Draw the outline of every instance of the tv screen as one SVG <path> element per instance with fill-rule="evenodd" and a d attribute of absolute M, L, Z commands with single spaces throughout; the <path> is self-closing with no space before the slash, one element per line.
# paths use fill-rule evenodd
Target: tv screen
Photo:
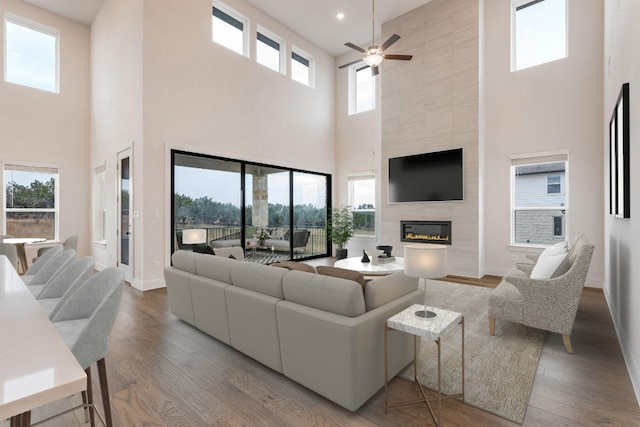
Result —
<path fill-rule="evenodd" d="M 453 201 L 463 200 L 463 148 L 394 158 L 389 158 L 389 202 Z"/>

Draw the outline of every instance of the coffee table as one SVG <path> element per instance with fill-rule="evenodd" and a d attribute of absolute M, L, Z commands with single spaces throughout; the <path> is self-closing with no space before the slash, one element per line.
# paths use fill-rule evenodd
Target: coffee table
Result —
<path fill-rule="evenodd" d="M 359 272 L 366 276 L 376 276 L 387 275 L 404 270 L 404 257 L 394 257 L 397 259 L 393 262 L 372 264 L 372 262 L 366 263 L 361 262 L 361 257 L 351 257 L 335 261 L 334 267 L 346 269 Z"/>

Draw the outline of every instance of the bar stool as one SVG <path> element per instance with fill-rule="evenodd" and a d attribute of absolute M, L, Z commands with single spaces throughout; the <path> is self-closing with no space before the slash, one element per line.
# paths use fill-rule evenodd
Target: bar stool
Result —
<path fill-rule="evenodd" d="M 62 252 L 63 250 L 61 245 L 56 245 L 49 251 L 35 262 L 31 265 L 22 277 L 23 280 L 27 285 L 30 280 L 32 280 L 36 273 L 54 257 Z"/>
<path fill-rule="evenodd" d="M 108 351 L 108 338 L 118 313 L 125 275 L 114 267 L 110 267 L 93 276 L 73 293 L 59 309 L 52 319 L 54 326 L 87 374 L 87 390 L 88 402 L 74 409 L 81 407 L 90 408 L 91 427 L 95 425 L 94 412 L 97 413 L 102 422 L 108 427 L 112 427 L 112 422 L 105 358 Z M 90 367 L 93 363 L 97 364 L 105 417 L 100 414 L 93 402 Z"/>
<path fill-rule="evenodd" d="M 94 258 L 87 256 L 70 263 L 52 279 L 48 282 L 36 298 L 43 310 L 52 318 L 58 310 L 75 291 L 91 277 L 94 265 Z"/>
<path fill-rule="evenodd" d="M 75 258 L 76 252 L 73 250 L 69 250 L 58 254 L 51 258 L 34 276 L 30 276 L 29 280 L 24 282 L 27 284 L 27 288 L 31 291 L 33 295 L 37 297 L 42 290 L 46 285 L 50 281 L 61 271 Z"/>

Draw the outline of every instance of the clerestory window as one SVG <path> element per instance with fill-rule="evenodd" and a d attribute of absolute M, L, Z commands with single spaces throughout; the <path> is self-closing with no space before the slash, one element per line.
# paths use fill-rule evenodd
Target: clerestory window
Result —
<path fill-rule="evenodd" d="M 17 16 L 5 15 L 4 20 L 4 36 L 5 41 L 4 52 L 5 68 L 4 81 L 50 92 L 59 93 L 59 68 L 58 64 L 59 50 L 59 31 Z"/>
<path fill-rule="evenodd" d="M 217 1 L 213 2 L 212 29 L 212 37 L 213 41 L 241 55 L 249 57 L 249 52 L 247 40 L 248 19 L 231 8 Z"/>
<path fill-rule="evenodd" d="M 515 71 L 546 63 L 567 57 L 567 0 L 512 0 L 512 71 Z"/>

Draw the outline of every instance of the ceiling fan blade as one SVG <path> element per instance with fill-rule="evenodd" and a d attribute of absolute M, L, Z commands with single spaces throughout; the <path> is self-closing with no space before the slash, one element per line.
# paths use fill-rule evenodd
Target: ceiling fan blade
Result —
<path fill-rule="evenodd" d="M 362 59 L 359 59 L 352 61 L 348 63 L 342 65 L 338 67 L 340 69 L 353 65 L 357 63 L 362 62 Z"/>
<path fill-rule="evenodd" d="M 357 51 L 362 53 L 366 53 L 366 50 L 350 42 L 346 42 L 348 43 L 345 43 L 345 46 L 349 47 Z"/>
<path fill-rule="evenodd" d="M 371 67 L 372 71 L 372 76 L 375 76 L 379 74 L 379 71 L 378 66 L 374 66 L 376 67 Z"/>
<path fill-rule="evenodd" d="M 396 42 L 401 38 L 399 35 L 395 34 L 393 34 L 388 40 L 383 43 L 380 47 L 381 50 L 384 51 Z"/>
<path fill-rule="evenodd" d="M 389 54 L 385 54 L 385 59 L 398 60 L 410 60 L 412 59 L 412 55 L 407 55 Z"/>

